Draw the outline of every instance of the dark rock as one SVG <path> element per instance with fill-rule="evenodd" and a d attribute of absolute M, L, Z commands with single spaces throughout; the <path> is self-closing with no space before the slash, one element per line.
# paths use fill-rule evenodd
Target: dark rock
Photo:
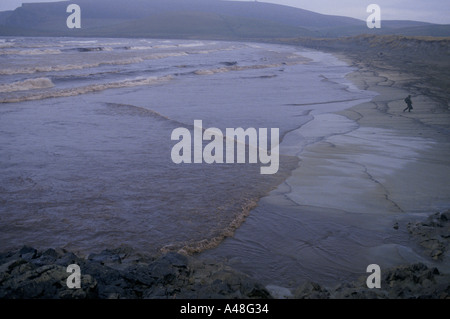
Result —
<path fill-rule="evenodd" d="M 186 256 L 171 252 L 169 252 L 156 260 L 149 265 L 148 276 L 154 278 L 158 283 L 163 285 L 167 285 L 171 283 L 176 279 L 181 276 L 187 276 L 188 272 L 187 268 L 188 266 L 188 262 Z"/>
<path fill-rule="evenodd" d="M 94 297 L 96 284 L 92 277 L 88 276 L 81 276 L 82 290 L 72 290 L 67 287 L 66 282 L 68 275 L 65 268 L 57 265 L 48 265 L 36 268 L 29 263 L 20 265 L 26 267 L 22 267 L 21 271 L 3 282 L 0 290 L 0 294 L 3 298 L 38 299 L 61 299 L 62 297 L 73 298 L 83 298 Z"/>
<path fill-rule="evenodd" d="M 155 286 L 150 289 L 148 289 L 143 293 L 142 298 L 145 299 L 167 299 L 168 297 L 167 291 L 165 287 L 158 285 L 160 286 Z"/>
<path fill-rule="evenodd" d="M 441 221 L 450 221 L 450 210 L 445 211 L 447 212 L 441 213 L 440 217 Z"/>
<path fill-rule="evenodd" d="M 162 261 L 163 260 L 173 266 L 183 268 L 187 268 L 188 264 L 188 258 L 185 256 L 177 253 L 171 252 L 168 253 L 162 257 Z"/>
<path fill-rule="evenodd" d="M 0 272 L 3 273 L 7 272 L 10 273 L 14 270 L 13 269 L 19 266 L 27 263 L 24 259 L 18 258 L 20 259 L 12 259 L 8 261 L 1 265 L 0 266 Z"/>
<path fill-rule="evenodd" d="M 268 291 L 262 286 L 258 284 L 254 284 L 254 286 L 247 294 L 247 295 L 249 298 L 260 299 L 272 299 L 272 297 Z"/>
<path fill-rule="evenodd" d="M 429 216 L 425 221 L 413 223 L 408 223 L 407 228 L 412 237 L 423 247 L 426 254 L 435 260 L 443 260 L 447 251 L 449 246 L 450 230 L 450 211 L 443 213 L 437 213 Z"/>
<path fill-rule="evenodd" d="M 50 264 L 54 264 L 59 256 L 56 250 L 52 249 L 48 249 L 34 259 L 33 261 L 32 259 L 33 264 L 40 266 Z"/>
<path fill-rule="evenodd" d="M 113 285 L 102 285 L 98 287 L 98 294 L 99 298 L 104 299 L 131 299 L 132 297 L 128 294 L 126 290 L 121 287 L 120 287 Z"/>
<path fill-rule="evenodd" d="M 89 255 L 88 260 L 98 262 L 102 264 L 121 263 L 121 259 L 120 255 L 113 251 L 109 250 L 105 250 L 98 254 L 93 254 Z"/>
<path fill-rule="evenodd" d="M 70 299 L 96 298 L 103 299 L 171 299 L 175 298 L 190 299 L 238 299 L 246 299 L 250 298 L 265 299 L 272 298 L 267 289 L 248 276 L 222 264 L 211 261 L 205 261 L 175 253 L 168 253 L 157 258 L 148 258 L 134 259 L 136 254 L 128 254 L 119 255 L 117 251 L 110 251 L 102 254 L 100 259 L 94 258 L 82 259 L 71 253 L 63 250 L 47 250 L 43 252 L 36 252 L 29 248 L 20 251 L 3 254 L 0 260 L 0 298 L 13 299 L 23 298 Z M 419 263 L 382 270 L 382 289 L 368 289 L 365 283 L 365 277 L 358 282 L 345 284 L 333 289 L 309 282 L 297 288 L 293 294 L 288 294 L 287 298 L 317 299 L 346 298 L 358 299 L 365 298 L 447 298 L 450 294 L 450 284 L 449 275 L 442 275 L 437 268 L 431 268 Z M 73 263 L 79 264 L 81 271 L 81 289 L 69 289 L 66 284 L 68 279 L 67 266 Z M 119 256 L 122 261 L 132 255 L 133 263 L 120 264 L 124 269 L 113 268 L 117 263 L 114 257 L 111 264 L 104 264 L 102 260 L 111 261 L 110 256 Z M 21 258 L 22 253 L 27 256 L 36 255 L 30 261 Z"/>
<path fill-rule="evenodd" d="M 49 248 L 51 249 L 48 249 L 42 253 L 42 256 L 50 257 L 52 258 L 56 258 L 54 259 L 58 258 L 59 254 L 58 253 L 55 249 Z"/>
<path fill-rule="evenodd" d="M 125 280 L 122 272 L 118 270 L 113 269 L 109 267 L 107 267 L 95 262 L 84 262 L 79 264 L 82 271 L 82 274 L 86 274 L 91 276 L 96 279 L 99 285 L 109 285 L 111 284 L 118 285 L 124 282 Z"/>
<path fill-rule="evenodd" d="M 177 272 L 171 265 L 164 261 L 158 260 L 153 263 L 150 267 L 150 272 L 152 277 L 159 283 L 165 285 L 169 284 L 176 278 Z"/>
<path fill-rule="evenodd" d="M 365 278 L 361 278 L 358 282 L 344 284 L 334 289 L 330 290 L 331 298 L 344 299 L 430 299 L 447 298 L 450 285 L 450 275 L 441 275 L 437 268 L 430 268 L 422 263 L 400 266 L 383 271 L 381 289 L 368 289 L 364 282 Z M 305 296 L 312 296 L 319 288 L 314 289 L 308 289 L 312 292 L 310 294 L 307 289 Z"/>
<path fill-rule="evenodd" d="M 55 262 L 56 265 L 60 265 L 61 266 L 66 267 L 72 264 L 76 264 L 80 265 L 83 261 L 83 260 L 84 259 L 80 258 L 73 253 L 72 252 L 68 252 L 64 250 L 59 253 L 58 252 L 58 257 Z"/>
<path fill-rule="evenodd" d="M 326 289 L 322 287 L 318 284 L 313 282 L 306 282 L 301 286 L 294 291 L 294 298 L 297 299 L 328 299 L 330 296 L 330 294 L 327 289 Z"/>
<path fill-rule="evenodd" d="M 19 261 L 11 266 L 15 267 L 10 270 L 10 274 L 13 276 L 15 276 L 24 272 L 33 270 L 37 268 L 36 266 L 32 264 L 27 262 L 23 263 L 23 260 L 19 260 Z"/>
<path fill-rule="evenodd" d="M 26 260 L 30 260 L 36 257 L 37 253 L 37 250 L 33 248 L 26 246 L 25 246 L 20 249 L 19 253 L 21 257 L 22 258 Z"/>
<path fill-rule="evenodd" d="M 156 284 L 158 277 L 153 273 L 151 268 L 147 265 L 135 265 L 137 266 L 130 267 L 126 273 L 124 274 L 125 278 L 131 282 L 148 286 L 152 286 L 152 285 Z"/>
<path fill-rule="evenodd" d="M 332 291 L 332 297 L 330 298 L 337 299 L 386 299 L 387 297 L 386 293 L 382 290 L 376 289 L 368 289 L 367 286 L 357 284 L 355 285 L 348 285 L 344 287 L 342 286 L 338 288 L 334 291 Z"/>

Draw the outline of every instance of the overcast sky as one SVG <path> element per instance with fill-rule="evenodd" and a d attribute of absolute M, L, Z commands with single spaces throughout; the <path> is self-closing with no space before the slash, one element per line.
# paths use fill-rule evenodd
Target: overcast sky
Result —
<path fill-rule="evenodd" d="M 413 20 L 430 22 L 446 24 L 450 24 L 450 0 L 264 0 L 263 2 L 268 2 L 298 7 L 320 13 L 354 17 L 365 21 L 369 14 L 365 12 L 368 5 L 374 3 L 380 5 L 382 12 L 382 19 L 393 20 Z M 20 6 L 22 2 L 56 2 L 61 0 L 0 0 L 0 11 L 12 10 Z M 127 1 L 125 0 L 115 0 L 118 1 Z"/>

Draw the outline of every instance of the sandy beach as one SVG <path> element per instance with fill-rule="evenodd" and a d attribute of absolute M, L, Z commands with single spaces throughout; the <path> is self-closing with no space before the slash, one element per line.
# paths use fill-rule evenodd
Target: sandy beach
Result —
<path fill-rule="evenodd" d="M 305 189 L 305 196 L 301 199 L 307 205 L 331 208 L 350 213 L 367 215 L 370 226 L 385 228 L 386 244 L 374 248 L 368 247 L 366 251 L 368 258 L 400 273 L 407 277 L 407 268 L 418 262 L 434 268 L 440 275 L 441 279 L 423 284 L 422 280 L 402 287 L 418 291 L 410 297 L 420 297 L 420 289 L 448 290 L 450 283 L 450 262 L 448 254 L 450 227 L 447 218 L 438 212 L 448 212 L 450 201 L 450 148 L 449 129 L 450 119 L 448 90 L 430 89 L 432 83 L 418 72 L 390 68 L 375 62 L 369 63 L 338 53 L 339 58 L 359 69 L 346 77 L 360 88 L 378 93 L 374 100 L 335 114 L 358 123 L 359 127 L 351 132 L 329 138 L 308 148 L 304 154 L 301 173 L 297 179 Z M 370 298 L 392 297 L 396 287 L 396 281 L 386 276 L 382 293 L 373 294 Z M 442 74 L 432 80 L 448 83 L 448 64 L 442 67 Z M 404 112 L 406 105 L 404 100 L 408 94 L 412 95 L 414 110 Z M 402 245 L 390 243 L 395 238 L 404 240 Z M 435 297 L 448 298 L 448 294 L 439 294 Z M 429 74 L 437 74 L 432 69 Z M 398 298 L 408 297 L 400 294 Z M 402 66 L 402 60 L 397 66 Z"/>
<path fill-rule="evenodd" d="M 408 74 L 403 75 L 388 71 L 368 70 L 363 68 L 348 77 L 359 86 L 380 94 L 369 103 L 363 104 L 340 113 L 342 115 L 357 122 L 360 126 L 357 130 L 328 141 L 338 147 L 332 153 L 344 153 L 345 161 L 351 161 L 351 158 L 357 158 L 367 176 L 361 179 L 377 190 L 371 194 L 379 194 L 374 201 L 363 201 L 366 212 L 383 209 L 388 212 L 417 213 L 429 213 L 448 209 L 449 201 L 450 155 L 449 132 L 450 114 L 449 109 L 418 90 L 410 90 L 406 87 L 402 87 L 402 81 L 408 81 Z M 409 94 L 413 94 L 414 108 L 411 112 L 403 112 L 406 105 L 403 99 Z M 364 157 L 370 154 L 370 160 Z"/>
<path fill-rule="evenodd" d="M 448 210 L 450 202 L 450 147 L 449 132 L 450 114 L 448 106 L 437 100 L 435 96 L 424 94 L 420 87 L 410 87 L 408 83 L 414 75 L 406 72 L 402 74 L 394 70 L 369 67 L 341 55 L 337 56 L 359 68 L 347 77 L 360 88 L 376 92 L 380 94 L 370 102 L 336 113 L 336 117 L 342 116 L 358 123 L 359 127 L 351 132 L 329 138 L 308 148 L 304 154 L 301 175 L 296 179 L 305 188 L 305 194 L 301 200 L 306 205 L 331 208 L 346 212 L 373 216 L 381 213 L 383 217 L 373 219 L 373 226 L 392 228 L 401 235 L 407 234 L 407 224 L 427 217 L 437 212 L 444 212 Z M 418 256 L 389 244 L 371 251 L 374 259 L 380 258 L 392 266 L 404 263 L 412 263 Z M 432 253 L 433 260 L 440 260 L 439 268 L 447 273 L 450 269 L 449 257 L 442 251 Z M 410 94 L 414 97 L 414 109 L 410 112 L 404 112 L 406 105 L 403 99 Z M 408 248 L 420 254 L 412 241 Z M 331 119 L 324 118 L 323 122 Z"/>
<path fill-rule="evenodd" d="M 339 112 L 315 115 L 313 120 L 296 132 L 297 136 L 312 142 L 300 154 L 300 165 L 279 189 L 263 199 L 234 237 L 225 241 L 217 250 L 203 254 L 209 257 L 225 256 L 227 263 L 261 280 L 275 292 L 289 297 L 299 282 L 317 282 L 329 288 L 364 277 L 365 267 L 373 262 L 385 269 L 418 263 L 424 263 L 447 274 L 445 281 L 450 284 L 448 275 L 450 268 L 447 252 L 449 229 L 447 224 L 427 223 L 427 218 L 437 212 L 447 212 L 450 203 L 449 126 L 450 121 L 446 91 L 436 87 L 430 90 L 430 78 L 422 76 L 427 64 L 421 60 L 416 74 L 411 69 L 402 69 L 404 61 L 412 56 L 396 59 L 385 55 L 377 61 L 365 52 L 344 52 L 327 48 L 326 52 L 331 52 L 356 69 L 346 77 L 360 89 L 376 92 L 376 96 L 370 101 Z M 338 133 L 316 142 L 324 129 L 333 125 Z M 406 106 L 404 98 L 412 94 L 414 108 L 412 112 L 403 112 Z M 428 230 L 419 234 L 410 228 L 417 223 L 424 223 Z M 436 66 L 430 61 L 429 74 L 437 75 Z M 445 66 L 440 75 L 444 84 L 448 80 Z M 248 257 L 235 258 L 236 251 L 245 251 Z M 356 123 L 351 130 L 339 132 L 339 127 L 347 127 Z M 258 251 L 254 251 L 248 242 L 260 244 Z M 275 232 L 279 237 L 278 243 L 266 238 L 275 238 Z M 283 212 L 277 211 L 277 207 L 285 207 Z M 272 279 L 277 278 L 279 286 Z"/>

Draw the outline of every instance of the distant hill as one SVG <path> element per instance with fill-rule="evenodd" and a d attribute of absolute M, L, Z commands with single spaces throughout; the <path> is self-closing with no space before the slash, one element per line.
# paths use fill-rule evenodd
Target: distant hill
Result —
<path fill-rule="evenodd" d="M 73 36 L 108 37 L 193 38 L 236 39 L 256 39 L 302 37 L 335 37 L 356 35 L 365 33 L 372 34 L 388 34 L 450 36 L 450 25 L 441 25 L 412 21 L 383 21 L 381 30 L 368 29 L 365 21 L 347 17 L 325 15 L 297 8 L 260 2 L 247 2 L 212 0 L 132 0 L 112 2 L 108 0 L 79 0 L 72 2 L 80 5 L 82 12 L 82 28 L 70 30 L 66 26 L 67 13 L 66 8 L 71 2 L 25 4 L 13 11 L 0 12 L 0 35 L 25 36 Z"/>

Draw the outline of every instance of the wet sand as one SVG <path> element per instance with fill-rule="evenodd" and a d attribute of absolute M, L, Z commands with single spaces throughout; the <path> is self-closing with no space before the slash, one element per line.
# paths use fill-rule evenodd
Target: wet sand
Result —
<path fill-rule="evenodd" d="M 450 113 L 442 98 L 431 98 L 420 90 L 420 86 L 408 86 L 411 74 L 402 74 L 393 69 L 369 67 L 348 55 L 338 54 L 339 58 L 358 68 L 346 77 L 361 89 L 377 92 L 373 100 L 339 112 L 318 115 L 295 133 L 300 137 L 312 140 L 321 135 L 321 130 L 330 125 L 353 124 L 353 129 L 329 136 L 307 146 L 300 155 L 300 165 L 278 189 L 262 199 L 233 238 L 229 238 L 218 248 L 204 253 L 201 257 L 219 259 L 259 280 L 274 291 L 295 287 L 309 280 L 330 287 L 365 276 L 368 264 L 378 263 L 382 269 L 420 262 L 438 267 L 441 272 L 449 274 L 450 268 L 449 258 L 445 253 L 439 261 L 427 256 L 408 232 L 406 224 L 425 218 L 438 211 L 446 211 L 450 206 L 450 143 L 449 135 Z M 412 95 L 414 109 L 410 113 L 402 111 L 406 106 L 403 100 L 408 94 Z M 420 82 L 420 75 L 415 80 Z"/>

